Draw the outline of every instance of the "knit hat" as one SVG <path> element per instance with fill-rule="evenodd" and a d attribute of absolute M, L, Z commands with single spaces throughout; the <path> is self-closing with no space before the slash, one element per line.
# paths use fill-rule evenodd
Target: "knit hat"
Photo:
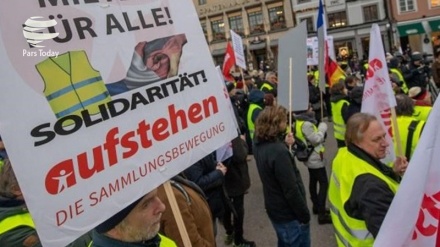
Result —
<path fill-rule="evenodd" d="M 137 200 L 106 220 L 97 226 L 96 226 L 95 230 L 99 233 L 105 233 L 112 229 L 122 221 L 134 208 L 141 200 L 144 197 L 142 197 Z"/>
<path fill-rule="evenodd" d="M 235 88 L 235 86 L 233 82 L 226 82 L 226 87 L 229 93 L 230 92 Z"/>
<path fill-rule="evenodd" d="M 426 94 L 426 90 L 420 87 L 416 86 L 409 89 L 408 94 L 409 97 L 415 100 L 421 100 L 425 98 Z"/>

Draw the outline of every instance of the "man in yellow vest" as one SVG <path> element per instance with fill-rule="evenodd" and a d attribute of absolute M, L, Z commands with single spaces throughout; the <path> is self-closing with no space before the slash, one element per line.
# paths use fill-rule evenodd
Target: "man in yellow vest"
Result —
<path fill-rule="evenodd" d="M 402 73 L 400 69 L 401 64 L 400 66 L 399 59 L 397 58 L 392 58 L 389 63 L 389 71 L 395 80 L 395 82 L 400 89 L 403 93 L 407 94 L 409 89 L 405 81 Z"/>
<path fill-rule="evenodd" d="M 265 93 L 257 89 L 254 89 L 250 92 L 249 97 L 249 106 L 247 112 L 247 119 L 246 117 L 247 123 L 247 127 L 249 134 L 250 139 L 253 143 L 253 141 L 255 130 L 255 122 L 260 112 L 263 110 L 264 106 L 264 101 Z"/>
<path fill-rule="evenodd" d="M 37 233 L 35 229 L 35 225 L 27 208 L 20 188 L 9 159 L 5 159 L 3 165 L 0 169 L 0 246 L 5 247 L 27 246 L 38 247 L 42 247 Z M 86 247 L 90 242 L 91 238 L 91 234 L 87 233 L 70 244 L 69 247 Z"/>
<path fill-rule="evenodd" d="M 108 219 L 97 226 L 93 232 L 93 242 L 91 247 L 135 247 L 144 246 L 177 247 L 173 240 L 159 234 L 161 216 L 165 209 L 165 205 L 158 196 L 156 188 L 123 209 Z"/>
<path fill-rule="evenodd" d="M 330 177 L 329 194 L 330 209 L 337 242 L 338 246 L 372 246 L 398 187 L 402 176 L 408 164 L 405 158 L 397 158 L 392 168 L 384 164 L 379 160 L 385 157 L 388 151 L 389 145 L 386 139 L 386 133 L 375 116 L 364 113 L 357 113 L 350 118 L 347 124 L 345 139 L 347 146 L 339 149 L 332 165 L 332 173 Z"/>
<path fill-rule="evenodd" d="M 268 72 L 266 75 L 266 80 L 262 82 L 261 86 L 259 89 L 265 93 L 268 94 L 272 94 L 276 99 L 277 95 L 277 88 L 278 80 L 275 72 Z"/>
<path fill-rule="evenodd" d="M 395 107 L 397 118 L 397 123 L 399 131 L 401 142 L 402 149 L 406 158 L 409 161 L 416 147 L 420 137 L 423 129 L 425 125 L 425 121 L 413 117 L 414 113 L 414 103 L 412 99 L 408 96 L 404 94 L 397 94 L 396 97 L 397 106 Z M 394 142 L 395 151 L 397 151 L 397 144 L 394 138 L 393 140 Z"/>
<path fill-rule="evenodd" d="M 334 136 L 337 142 L 338 149 L 345 146 L 344 136 L 345 134 L 345 125 L 344 117 L 347 113 L 349 103 L 347 94 L 347 90 L 345 86 L 345 82 L 342 80 L 332 85 L 331 90 L 331 105 L 334 127 Z"/>
<path fill-rule="evenodd" d="M 414 102 L 414 112 L 413 117 L 417 118 L 418 120 L 422 120 L 426 122 L 430 113 L 432 109 L 432 106 L 431 95 L 428 91 L 428 90 L 420 88 L 421 87 L 413 87 L 409 90 L 408 95 Z"/>

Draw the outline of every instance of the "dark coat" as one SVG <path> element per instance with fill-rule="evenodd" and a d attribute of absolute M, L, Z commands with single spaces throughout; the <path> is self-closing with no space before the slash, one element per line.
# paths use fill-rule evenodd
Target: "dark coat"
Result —
<path fill-rule="evenodd" d="M 223 174 L 220 170 L 216 169 L 217 163 L 215 159 L 214 154 L 209 154 L 185 170 L 183 174 L 188 180 L 192 181 L 198 185 L 202 189 L 205 194 L 212 213 L 213 217 L 217 218 L 222 216 L 224 212 L 223 201 Z"/>
<path fill-rule="evenodd" d="M 248 150 L 246 142 L 238 136 L 232 140 L 232 144 L 233 156 L 224 162 L 228 169 L 225 175 L 225 188 L 228 196 L 233 197 L 243 195 L 249 189 L 250 185 L 250 178 L 248 169 L 247 158 Z"/>
<path fill-rule="evenodd" d="M 266 211 L 270 219 L 276 223 L 285 223 L 297 220 L 302 223 L 308 223 L 310 220 L 310 214 L 307 206 L 305 190 L 300 174 L 293 157 L 286 146 L 283 141 L 279 140 L 272 142 L 261 142 L 257 139 L 253 148 L 259 175 L 263 185 L 263 191 Z"/>

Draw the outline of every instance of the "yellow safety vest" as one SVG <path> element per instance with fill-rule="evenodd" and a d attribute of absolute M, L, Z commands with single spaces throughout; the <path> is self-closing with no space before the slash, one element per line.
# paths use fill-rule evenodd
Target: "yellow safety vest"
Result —
<path fill-rule="evenodd" d="M 334 135 L 335 139 L 343 141 L 345 140 L 345 137 L 346 125 L 343 118 L 341 111 L 342 111 L 342 107 L 346 104 L 348 105 L 349 103 L 346 99 L 342 99 L 335 103 L 331 101 L 331 108 L 334 126 Z"/>
<path fill-rule="evenodd" d="M 56 58 L 51 57 L 37 64 L 36 67 L 42 78 L 45 84 L 44 94 L 57 118 L 61 118 L 68 115 L 76 115 L 81 116 L 80 112 L 87 109 L 91 115 L 99 113 L 98 106 L 111 100 L 109 93 L 101 77 L 99 72 L 92 68 L 85 51 L 71 51 L 60 55 Z"/>
<path fill-rule="evenodd" d="M 307 146 L 308 146 L 308 143 L 302 131 L 302 127 L 305 121 L 300 120 L 296 120 L 295 123 L 295 131 L 297 139 L 302 142 Z M 324 152 L 325 150 L 325 148 L 322 144 L 321 150 L 320 148 L 319 152 Z M 318 131 L 317 127 L 313 124 L 314 132 L 316 132 Z"/>
<path fill-rule="evenodd" d="M 432 109 L 432 107 L 430 106 L 414 106 L 414 112 L 413 117 L 417 119 L 418 120 L 424 121 L 426 122 Z"/>
<path fill-rule="evenodd" d="M 266 82 L 264 82 L 260 89 L 262 92 L 265 88 L 266 89 L 269 91 L 273 90 L 274 88 L 270 83 Z"/>
<path fill-rule="evenodd" d="M 11 216 L 8 217 L 0 221 L 0 235 L 5 233 L 15 228 L 22 226 L 27 226 L 35 229 L 35 226 L 31 216 L 29 212 L 24 212 L 24 213 Z"/>
<path fill-rule="evenodd" d="M 421 133 L 425 123 L 425 121 L 414 119 L 416 118 L 405 116 L 398 116 L 397 118 L 397 122 L 399 130 L 402 148 L 402 149 L 404 153 L 402 154 L 405 155 L 405 151 L 407 147 L 408 140 L 409 127 L 412 121 L 419 121 L 414 130 L 410 149 L 410 156 L 405 158 L 409 159 L 412 157 L 412 153 L 413 154 L 418 142 L 421 135 Z M 393 138 L 394 147 L 396 154 L 397 152 L 397 145 L 396 140 L 397 139 Z M 393 131 L 394 133 L 394 129 L 393 127 Z M 393 136 L 395 136 L 394 134 L 393 132 Z"/>
<path fill-rule="evenodd" d="M 252 117 L 254 110 L 258 109 L 262 110 L 262 106 L 261 108 L 259 105 L 252 103 L 249 106 L 247 114 L 247 122 L 249 133 L 251 140 L 253 140 L 255 131 L 255 125 L 253 121 L 252 122 Z"/>
<path fill-rule="evenodd" d="M 174 241 L 169 238 L 166 237 L 166 236 L 159 234 L 160 238 L 161 238 L 160 247 L 177 247 L 177 246 Z M 92 247 L 93 241 L 91 241 L 88 246 L 88 247 Z"/>
<path fill-rule="evenodd" d="M 408 88 L 406 83 L 402 74 L 399 70 L 395 68 L 391 68 L 390 71 L 394 74 L 396 74 L 400 82 L 401 81 L 402 83 L 401 88 L 403 92 L 403 93 L 407 94 L 408 92 Z"/>
<path fill-rule="evenodd" d="M 373 236 L 367 229 L 365 221 L 353 218 L 348 215 L 344 208 L 345 203 L 347 202 L 351 195 L 355 179 L 362 174 L 371 174 L 379 178 L 387 184 L 394 194 L 396 193 L 399 185 L 396 181 L 386 176 L 377 169 L 363 160 L 350 153 L 346 147 L 344 147 L 339 149 L 332 165 L 332 173 L 330 179 L 328 196 L 329 196 L 331 214 L 333 225 L 335 230 L 335 234 L 338 246 L 351 246 L 355 247 L 360 246 L 362 247 L 373 246 L 374 240 Z"/>

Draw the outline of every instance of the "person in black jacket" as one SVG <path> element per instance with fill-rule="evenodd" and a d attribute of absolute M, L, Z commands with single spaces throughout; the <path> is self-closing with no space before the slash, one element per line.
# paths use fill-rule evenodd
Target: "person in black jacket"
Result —
<path fill-rule="evenodd" d="M 266 211 L 276 232 L 278 240 L 278 246 L 285 246 L 306 247 L 310 247 L 310 213 L 307 206 L 304 186 L 300 174 L 293 157 L 286 144 L 283 138 L 287 125 L 287 110 L 281 106 L 277 105 L 275 106 L 267 106 L 260 114 L 257 119 L 256 124 L 255 141 L 253 150 L 259 174 L 263 187 L 264 200 Z M 290 132 L 287 138 L 293 143 L 293 136 Z"/>
<path fill-rule="evenodd" d="M 216 234 L 216 220 L 217 218 L 221 220 L 223 217 L 224 212 L 223 191 L 222 185 L 227 169 L 222 163 L 216 161 L 214 153 L 211 153 L 200 160 L 185 170 L 182 174 L 189 180 L 195 183 L 202 189 L 206 196 L 212 215 L 213 219 L 214 231 Z"/>

